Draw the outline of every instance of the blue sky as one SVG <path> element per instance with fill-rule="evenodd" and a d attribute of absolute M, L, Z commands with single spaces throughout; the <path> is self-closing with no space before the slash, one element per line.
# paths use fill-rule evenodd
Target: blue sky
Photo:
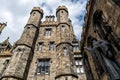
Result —
<path fill-rule="evenodd" d="M 7 22 L 7 25 L 0 36 L 0 42 L 2 42 L 4 40 L 8 37 L 10 37 L 10 39 L 9 39 L 12 44 L 17 41 L 20 37 L 23 31 L 24 27 L 27 22 L 30 15 L 30 13 L 31 9 L 35 6 L 38 6 L 42 8 L 44 12 L 44 16 L 42 20 L 43 22 L 44 20 L 46 15 L 55 15 L 56 11 L 56 8 L 61 5 L 65 5 L 68 9 L 69 13 L 69 17 L 72 21 L 73 26 L 75 35 L 76 35 L 77 39 L 80 39 L 81 36 L 82 28 L 84 21 L 84 16 L 86 12 L 86 4 L 88 0 L 0 0 L 0 22 Z"/>

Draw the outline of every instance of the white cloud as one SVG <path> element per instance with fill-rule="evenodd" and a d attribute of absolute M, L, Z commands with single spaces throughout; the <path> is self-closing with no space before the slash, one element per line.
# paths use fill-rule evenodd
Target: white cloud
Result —
<path fill-rule="evenodd" d="M 6 0 L 0 0 L 0 22 L 7 22 L 7 25 L 0 36 L 0 42 L 1 42 L 7 38 L 8 36 L 10 37 L 10 41 L 12 44 L 17 40 L 19 39 L 20 35 L 21 35 L 25 25 L 27 23 L 29 16 L 29 14 L 31 10 L 34 6 L 38 6 L 42 8 L 44 11 L 44 18 L 47 15 L 55 15 L 56 13 L 56 8 L 61 5 L 65 5 L 68 9 L 69 13 L 69 17 L 71 18 L 74 30 L 75 33 L 78 39 L 80 39 L 81 35 L 82 27 L 83 21 L 84 23 L 83 16 L 85 13 L 85 8 L 87 1 L 88 0 L 8 0 L 10 1 Z"/>

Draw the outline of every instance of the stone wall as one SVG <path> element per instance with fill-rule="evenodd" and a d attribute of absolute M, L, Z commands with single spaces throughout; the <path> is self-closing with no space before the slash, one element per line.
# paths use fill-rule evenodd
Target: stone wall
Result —
<path fill-rule="evenodd" d="M 10 55 L 7 56 L 5 55 L 1 56 L 0 54 L 0 78 L 7 67 L 7 64 L 6 60 L 9 60 L 8 63 L 10 61 L 11 57 L 11 55 L 9 56 Z"/>

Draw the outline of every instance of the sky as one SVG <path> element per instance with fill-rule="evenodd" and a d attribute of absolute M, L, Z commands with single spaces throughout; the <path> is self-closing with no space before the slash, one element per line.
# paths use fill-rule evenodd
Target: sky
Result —
<path fill-rule="evenodd" d="M 86 13 L 86 4 L 88 0 L 0 0 L 0 21 L 1 23 L 6 22 L 7 22 L 7 25 L 3 30 L 0 36 L 0 42 L 4 41 L 8 36 L 9 38 L 9 40 L 11 44 L 15 44 L 13 43 L 16 42 L 20 37 L 27 22 L 29 18 L 30 14 L 31 11 L 33 7 L 38 6 L 43 9 L 44 13 L 44 16 L 42 20 L 43 21 L 45 20 L 45 16 L 50 15 L 55 15 L 56 17 L 56 9 L 61 5 L 65 5 L 68 9 L 69 13 L 69 17 L 72 21 L 72 25 L 73 25 L 74 32 L 78 40 L 79 39 L 80 41 L 81 37 L 82 29 L 84 22 L 84 16 Z"/>

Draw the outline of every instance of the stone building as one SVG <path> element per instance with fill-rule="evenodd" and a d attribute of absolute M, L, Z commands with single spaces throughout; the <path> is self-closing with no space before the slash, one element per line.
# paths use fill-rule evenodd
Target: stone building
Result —
<path fill-rule="evenodd" d="M 88 4 L 87 5 L 87 13 L 85 17 L 85 23 L 84 25 L 80 43 L 81 43 L 80 47 L 81 49 L 81 53 L 84 57 L 85 73 L 86 71 L 87 80 L 119 80 L 120 78 L 120 0 L 89 0 Z"/>
<path fill-rule="evenodd" d="M 10 52 L 10 51 L 12 47 L 12 45 L 10 43 L 8 39 L 10 38 L 8 38 L 1 43 L 0 44 L 0 79 L 2 75 L 6 68 L 7 67 L 12 55 Z"/>
<path fill-rule="evenodd" d="M 25 27 L 22 35 L 18 41 L 16 43 L 11 51 L 13 55 L 6 69 L 2 75 L 1 80 L 86 80 L 86 77 L 84 72 L 83 63 L 83 59 L 80 53 L 79 46 L 79 42 L 75 37 L 71 20 L 70 20 L 68 15 L 69 15 L 68 9 L 64 6 L 59 6 L 56 10 L 56 16 L 57 20 L 56 21 L 54 20 L 55 16 L 46 16 L 46 17 L 45 21 L 42 22 L 41 20 L 43 16 L 43 11 L 42 9 L 38 7 L 34 7 L 31 12 L 30 15 L 30 17 Z"/>

